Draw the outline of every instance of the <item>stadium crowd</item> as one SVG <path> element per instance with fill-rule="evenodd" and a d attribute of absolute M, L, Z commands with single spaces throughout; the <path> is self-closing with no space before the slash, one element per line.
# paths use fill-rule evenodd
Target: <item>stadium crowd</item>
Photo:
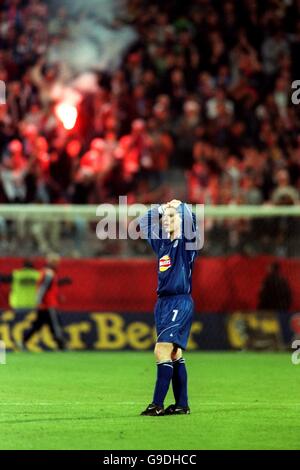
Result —
<path fill-rule="evenodd" d="M 72 27 L 83 18 L 82 14 L 76 17 L 62 6 L 53 11 L 46 0 L 3 0 L 0 6 L 0 79 L 7 84 L 6 104 L 0 105 L 0 203 L 66 203 L 81 204 L 119 201 L 117 196 L 127 194 L 129 202 L 153 203 L 169 198 L 173 174 L 176 189 L 184 179 L 183 196 L 192 203 L 225 204 L 260 204 L 268 201 L 277 204 L 294 204 L 300 201 L 300 108 L 291 101 L 292 81 L 300 78 L 300 0 L 245 0 L 238 2 L 230 0 L 157 1 L 127 0 L 127 11 L 118 21 L 132 26 L 137 33 L 135 42 L 130 45 L 118 69 L 99 71 L 96 63 L 97 88 L 83 93 L 78 109 L 77 121 L 72 129 L 65 129 L 56 111 L 58 103 L 55 88 L 61 77 L 64 64 L 49 59 L 49 50 L 58 50 Z M 35 237 L 42 246 L 46 238 L 37 227 Z M 49 248 L 40 246 L 40 252 Z"/>
<path fill-rule="evenodd" d="M 293 203 L 299 200 L 300 176 L 300 109 L 291 102 L 291 82 L 300 77 L 300 38 L 299 1 L 283 0 L 212 1 L 208 0 L 149 2 L 141 0 L 128 0 L 128 15 L 122 21 L 133 25 L 138 34 L 117 70 L 98 73 L 99 88 L 95 92 L 86 94 L 79 107 L 79 115 L 74 130 L 65 131 L 54 111 L 56 103 L 52 92 L 59 75 L 60 63 L 47 63 L 47 50 L 53 43 L 57 49 L 74 19 L 63 6 L 49 16 L 49 7 L 44 0 L 3 0 L 0 7 L 0 77 L 7 85 L 7 104 L 0 107 L 1 202 L 82 203 L 114 201 L 119 194 L 128 194 L 130 201 L 156 202 L 165 194 L 168 172 L 176 168 L 184 171 L 189 201 L 215 204 L 231 202 L 257 204 L 267 201 Z"/>

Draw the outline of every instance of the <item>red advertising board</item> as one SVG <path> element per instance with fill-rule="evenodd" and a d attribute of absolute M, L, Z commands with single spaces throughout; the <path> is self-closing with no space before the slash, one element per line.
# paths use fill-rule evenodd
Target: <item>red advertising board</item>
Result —
<path fill-rule="evenodd" d="M 60 308 L 67 311 L 116 311 L 147 312 L 152 311 L 156 298 L 157 268 L 155 259 L 117 259 L 63 259 L 59 271 L 60 276 L 68 276 L 72 278 L 72 285 L 61 288 L 62 300 Z M 236 255 L 228 257 L 200 257 L 196 262 L 193 277 L 193 293 L 197 312 L 213 312 L 217 313 L 239 310 L 252 310 L 257 307 L 258 295 L 269 265 L 275 259 L 269 256 L 249 257 Z M 279 259 L 281 271 L 290 284 L 293 299 L 290 311 L 300 311 L 300 259 Z M 0 258 L 0 273 L 8 273 L 21 266 L 23 260 L 10 258 Z M 8 285 L 0 284 L 0 308 L 7 308 Z M 37 260 L 36 267 L 42 266 L 42 260 Z"/>

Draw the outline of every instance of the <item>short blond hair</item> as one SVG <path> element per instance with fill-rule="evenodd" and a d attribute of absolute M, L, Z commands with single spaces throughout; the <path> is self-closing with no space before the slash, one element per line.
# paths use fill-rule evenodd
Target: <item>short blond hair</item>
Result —
<path fill-rule="evenodd" d="M 60 260 L 61 258 L 59 254 L 54 252 L 53 252 L 46 254 L 46 259 L 47 263 L 52 265 L 53 264 L 57 264 Z"/>

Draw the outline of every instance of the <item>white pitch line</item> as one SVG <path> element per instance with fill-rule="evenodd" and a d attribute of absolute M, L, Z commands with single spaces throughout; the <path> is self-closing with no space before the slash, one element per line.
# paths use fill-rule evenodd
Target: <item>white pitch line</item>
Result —
<path fill-rule="evenodd" d="M 113 406 L 128 405 L 132 406 L 137 405 L 145 403 L 141 401 L 137 402 L 87 402 L 4 402 L 0 401 L 1 405 L 4 406 L 62 406 L 97 406 L 101 405 L 106 406 Z M 199 403 L 198 401 L 197 406 L 201 407 L 206 406 L 232 406 L 230 405 L 239 406 L 265 406 L 272 407 L 276 406 L 283 407 L 289 407 L 300 406 L 300 403 L 280 403 L 258 402 L 211 402 Z"/>
<path fill-rule="evenodd" d="M 1 400 L 1 406 L 11 406 L 9 405 L 16 406 L 71 406 L 75 405 L 80 406 L 85 406 L 89 405 L 93 406 L 106 405 L 114 405 L 118 406 L 123 405 L 134 405 L 143 403 L 145 402 L 116 402 L 112 403 L 100 402 L 2 402 Z"/>

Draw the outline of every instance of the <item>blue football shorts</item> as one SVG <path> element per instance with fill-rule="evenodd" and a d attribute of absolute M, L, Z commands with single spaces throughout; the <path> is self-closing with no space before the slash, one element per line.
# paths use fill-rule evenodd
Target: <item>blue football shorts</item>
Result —
<path fill-rule="evenodd" d="M 194 303 L 190 294 L 183 294 L 181 295 L 174 295 L 159 297 L 156 303 L 154 312 L 157 335 L 157 342 L 166 342 L 175 344 L 181 348 L 186 349 L 192 323 L 194 310 Z"/>

